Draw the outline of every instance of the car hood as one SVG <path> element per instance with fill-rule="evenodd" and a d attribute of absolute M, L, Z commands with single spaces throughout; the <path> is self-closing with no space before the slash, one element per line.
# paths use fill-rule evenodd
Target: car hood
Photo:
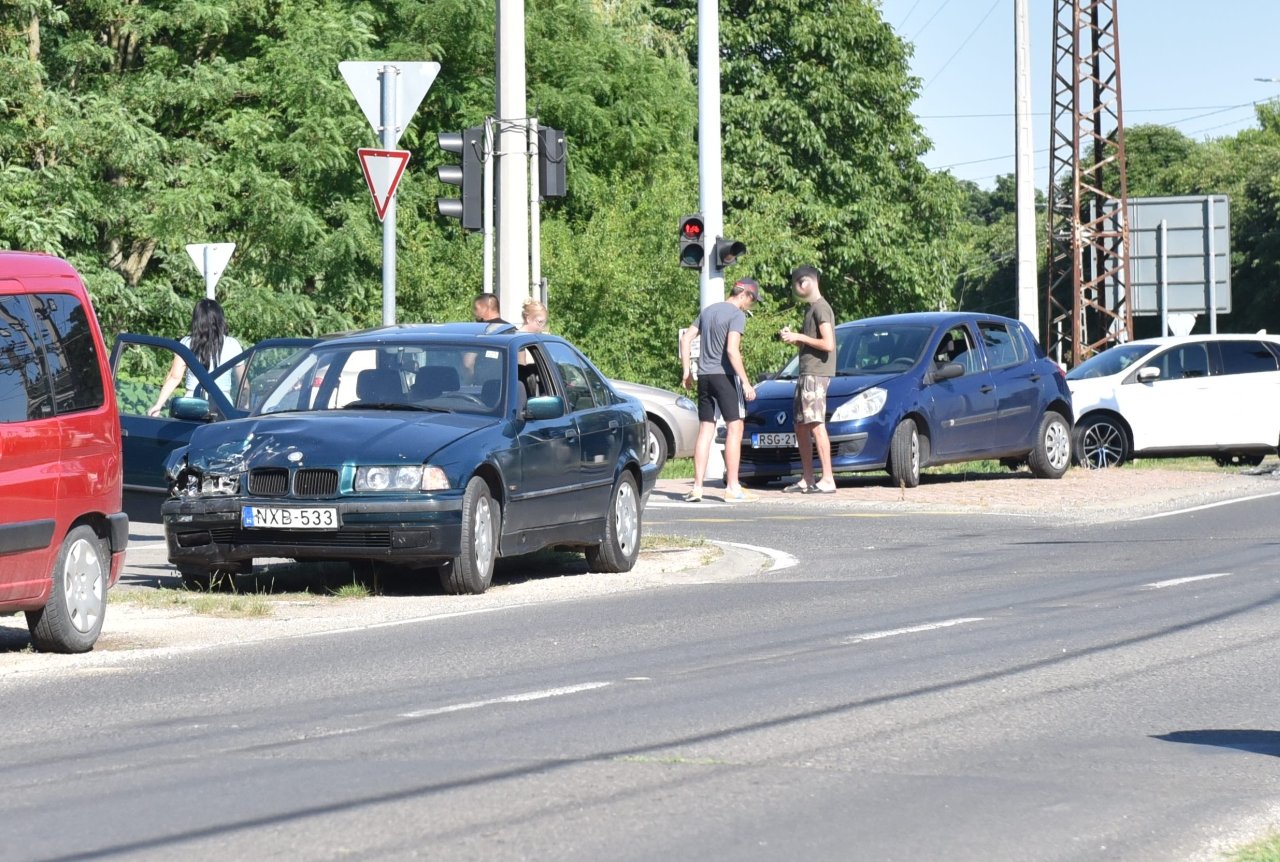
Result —
<path fill-rule="evenodd" d="M 899 373 L 883 375 L 864 374 L 832 377 L 827 392 L 828 401 L 846 398 L 899 377 Z M 789 403 L 793 399 L 795 388 L 795 379 L 762 381 L 756 388 L 756 399 L 748 404 L 748 409 L 759 402 L 785 400 Z"/>
<path fill-rule="evenodd" d="M 1101 404 L 1112 404 L 1115 399 L 1115 392 L 1118 382 L 1114 377 L 1105 377 L 1079 380 L 1066 380 L 1072 399 L 1073 408 L 1077 416 L 1081 415 L 1089 409 Z"/>
<path fill-rule="evenodd" d="M 420 464 L 447 445 L 481 429 L 500 423 L 497 417 L 463 414 L 375 411 L 300 413 L 250 417 L 205 425 L 194 431 L 187 451 L 188 463 L 197 469 L 230 472 L 252 467 L 340 466 L 358 459 L 365 463 L 388 464 Z"/>

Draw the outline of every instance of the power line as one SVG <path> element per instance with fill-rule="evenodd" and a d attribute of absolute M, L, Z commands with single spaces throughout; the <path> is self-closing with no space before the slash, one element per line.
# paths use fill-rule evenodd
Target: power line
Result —
<path fill-rule="evenodd" d="M 924 31 L 950 2 L 950 0 L 945 0 L 941 5 L 917 32 L 913 35 L 909 41 L 915 42 Z"/>
<path fill-rule="evenodd" d="M 926 90 L 934 83 L 961 52 L 966 45 L 985 23 L 995 9 L 999 4 L 1001 0 L 995 0 L 976 26 L 969 33 L 943 65 L 929 80 L 924 86 L 921 91 L 922 93 Z"/>
<path fill-rule="evenodd" d="M 896 29 L 899 30 L 904 26 L 919 5 L 922 0 L 916 0 L 906 14 L 900 21 Z"/>
<path fill-rule="evenodd" d="M 1158 108 L 1136 109 L 1125 108 L 1126 115 L 1138 113 L 1165 113 L 1192 110 L 1210 110 L 1236 108 L 1243 105 L 1211 105 L 1207 106 L 1182 106 Z M 1003 112 L 999 113 L 951 114 L 923 115 L 916 115 L 918 119 L 966 119 L 989 118 L 1010 118 L 1016 115 L 1011 112 Z M 1031 116 L 1049 116 L 1049 112 L 1033 112 Z M 1254 106 L 1257 102 L 1246 103 Z"/>

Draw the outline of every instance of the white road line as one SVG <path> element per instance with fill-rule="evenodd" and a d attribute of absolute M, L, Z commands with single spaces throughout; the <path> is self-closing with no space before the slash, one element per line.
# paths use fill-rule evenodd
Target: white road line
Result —
<path fill-rule="evenodd" d="M 592 682 L 576 685 L 522 693 L 480 701 L 450 705 L 436 708 L 420 710 L 401 714 L 402 718 L 421 718 L 480 708 L 493 705 L 541 700 L 607 687 L 614 683 L 608 682 Z"/>
<path fill-rule="evenodd" d="M 1238 503 L 1271 497 L 1280 495 L 1280 491 L 1249 496 L 1206 504 L 1173 511 L 1132 518 L 1131 521 L 1141 521 L 1167 517 Z"/>
<path fill-rule="evenodd" d="M 1196 576 L 1185 577 L 1154 582 L 1143 585 L 1146 589 L 1159 589 L 1172 586 L 1230 576 L 1232 573 L 1226 572 L 1224 573 L 1214 573 Z"/>
<path fill-rule="evenodd" d="M 985 621 L 985 618 L 957 618 L 948 620 L 889 630 L 859 634 L 845 639 L 842 644 L 855 644 L 860 642 L 874 640 L 901 635 L 935 630 L 973 622 Z"/>
<path fill-rule="evenodd" d="M 714 544 L 724 547 L 735 547 L 758 552 L 766 555 L 773 559 L 773 565 L 766 571 L 774 571 L 792 567 L 798 565 L 798 559 L 783 551 L 766 547 L 741 543 L 722 541 L 713 541 Z"/>
<path fill-rule="evenodd" d="M 707 498 L 700 502 L 689 502 L 678 500 L 656 501 L 651 498 L 644 509 L 684 509 L 715 508 L 726 507 L 728 504 Z"/>

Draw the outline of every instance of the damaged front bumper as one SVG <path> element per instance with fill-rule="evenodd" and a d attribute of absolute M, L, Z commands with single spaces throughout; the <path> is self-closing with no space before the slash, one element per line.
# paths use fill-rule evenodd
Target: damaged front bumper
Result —
<path fill-rule="evenodd" d="M 332 560 L 379 560 L 430 564 L 454 558 L 460 554 L 462 523 L 462 494 L 459 490 L 427 499 L 416 498 L 285 501 L 278 498 L 227 497 L 177 498 L 166 501 L 161 508 L 170 562 L 180 567 L 212 568 L 229 564 L 244 564 L 256 558 L 276 557 L 315 561 Z M 249 507 L 294 511 L 319 508 L 337 510 L 336 529 L 293 529 L 281 527 L 246 526 L 245 509 Z"/>

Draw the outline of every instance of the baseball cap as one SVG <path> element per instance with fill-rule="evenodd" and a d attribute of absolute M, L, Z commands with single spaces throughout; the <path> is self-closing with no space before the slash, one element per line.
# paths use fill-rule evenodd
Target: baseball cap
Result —
<path fill-rule="evenodd" d="M 764 298 L 761 292 L 757 281 L 750 278 L 743 278 L 736 281 L 733 286 L 733 293 L 747 293 L 757 302 L 763 302 Z"/>

